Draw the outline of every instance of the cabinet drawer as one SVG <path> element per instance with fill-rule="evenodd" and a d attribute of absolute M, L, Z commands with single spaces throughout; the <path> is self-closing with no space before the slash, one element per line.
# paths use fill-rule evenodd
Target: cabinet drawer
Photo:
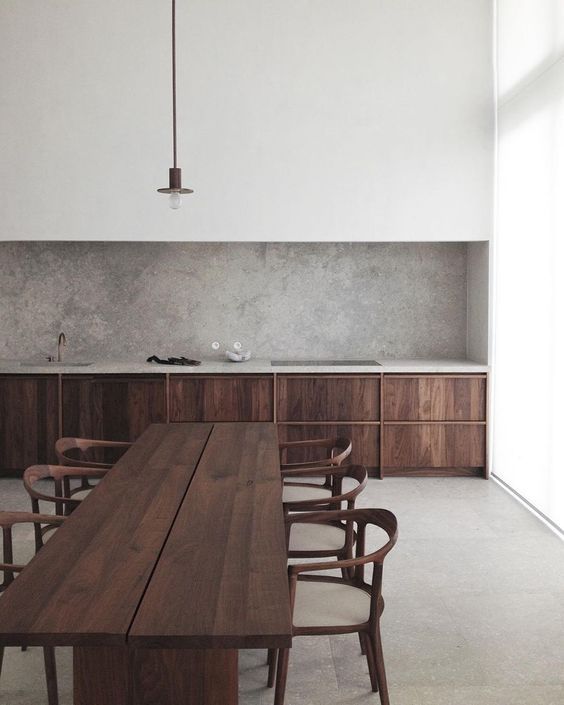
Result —
<path fill-rule="evenodd" d="M 0 377 L 0 472 L 21 471 L 32 464 L 55 463 L 54 445 L 59 435 L 58 422 L 58 379 L 55 375 L 49 376 L 33 376 L 15 375 L 10 377 Z"/>
<path fill-rule="evenodd" d="M 385 420 L 410 421 L 483 421 L 486 417 L 486 377 L 434 377 L 397 377 L 385 376 L 383 384 L 383 416 Z"/>
<path fill-rule="evenodd" d="M 380 375 L 339 377 L 333 376 L 288 376 L 280 375 L 278 379 L 278 421 L 379 421 L 380 391 Z"/>
<path fill-rule="evenodd" d="M 135 441 L 151 423 L 166 423 L 166 392 L 164 376 L 153 375 L 149 377 L 101 376 L 64 376 L 62 383 L 62 401 L 63 435 L 70 436 L 121 441 Z M 122 451 L 96 449 L 88 451 L 87 458 L 97 461 L 114 462 L 120 457 Z"/>
<path fill-rule="evenodd" d="M 370 425 L 308 425 L 278 424 L 279 441 L 298 441 L 343 436 L 349 438 L 352 442 L 352 454 L 346 462 L 350 464 L 360 464 L 370 468 L 379 468 L 379 438 L 380 430 L 379 425 L 374 424 Z M 326 449 L 302 449 L 286 450 L 283 462 L 304 462 L 320 460 L 326 457 Z"/>
<path fill-rule="evenodd" d="M 388 468 L 472 468 L 485 466 L 486 444 L 486 427 L 481 424 L 417 424 L 384 424 L 383 431 L 382 466 Z"/>
<path fill-rule="evenodd" d="M 188 376 L 184 377 L 175 375 L 170 377 L 169 387 L 170 399 L 170 422 L 232 422 L 273 421 L 273 378 L 269 376 L 233 376 L 201 377 Z"/>

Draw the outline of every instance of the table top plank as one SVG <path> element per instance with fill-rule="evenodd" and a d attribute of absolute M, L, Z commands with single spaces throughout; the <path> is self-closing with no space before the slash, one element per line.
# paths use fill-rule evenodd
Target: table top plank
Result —
<path fill-rule="evenodd" d="M 209 424 L 153 424 L 148 429 L 74 512 L 2 596 L 0 600 L 0 645 L 103 645 L 124 644 L 131 624 L 164 544 L 192 479 L 213 427 Z"/>
<path fill-rule="evenodd" d="M 215 424 L 191 485 L 184 500 L 129 633 L 128 642 L 133 647 L 178 648 L 245 648 L 286 647 L 291 645 L 291 624 L 287 577 L 287 558 L 283 519 L 277 433 L 274 424 Z"/>

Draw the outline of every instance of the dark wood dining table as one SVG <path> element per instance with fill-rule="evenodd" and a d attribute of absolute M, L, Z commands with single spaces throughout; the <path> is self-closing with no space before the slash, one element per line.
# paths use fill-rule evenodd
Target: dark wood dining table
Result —
<path fill-rule="evenodd" d="M 291 626 L 277 431 L 273 423 L 152 424 L 68 519 L 0 598 L 0 646 L 48 645 L 73 647 L 74 705 L 232 705 L 238 702 L 238 649 L 291 647 Z"/>

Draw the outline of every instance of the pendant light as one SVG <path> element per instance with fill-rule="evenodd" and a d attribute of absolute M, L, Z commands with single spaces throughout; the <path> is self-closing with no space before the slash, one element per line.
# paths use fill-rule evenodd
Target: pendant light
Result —
<path fill-rule="evenodd" d="M 181 205 L 181 194 L 186 194 L 193 193 L 193 189 L 182 188 L 181 179 L 181 170 L 177 165 L 177 130 L 176 107 L 176 1 L 172 0 L 172 77 L 173 137 L 173 167 L 169 169 L 169 184 L 168 188 L 160 188 L 157 192 L 169 194 L 169 206 L 173 209 L 178 209 Z"/>

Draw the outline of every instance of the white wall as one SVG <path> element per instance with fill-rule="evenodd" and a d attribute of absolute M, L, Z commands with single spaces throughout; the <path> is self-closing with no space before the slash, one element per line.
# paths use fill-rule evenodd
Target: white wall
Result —
<path fill-rule="evenodd" d="M 168 210 L 167 198 L 154 192 L 167 183 L 170 154 L 169 58 L 169 2 L 150 0 L 1 0 L 0 9 L 1 160 L 0 165 L 0 239 L 293 240 L 480 240 L 490 238 L 493 125 L 491 32 L 492 0 L 178 0 L 180 161 L 186 185 L 195 189 L 179 213 Z"/>
<path fill-rule="evenodd" d="M 499 0 L 499 141 L 498 226 L 496 236 L 496 258 L 494 387 L 494 473 L 559 526 L 564 527 L 564 457 L 562 441 L 564 433 L 564 207 L 564 4 L 560 0 Z"/>

